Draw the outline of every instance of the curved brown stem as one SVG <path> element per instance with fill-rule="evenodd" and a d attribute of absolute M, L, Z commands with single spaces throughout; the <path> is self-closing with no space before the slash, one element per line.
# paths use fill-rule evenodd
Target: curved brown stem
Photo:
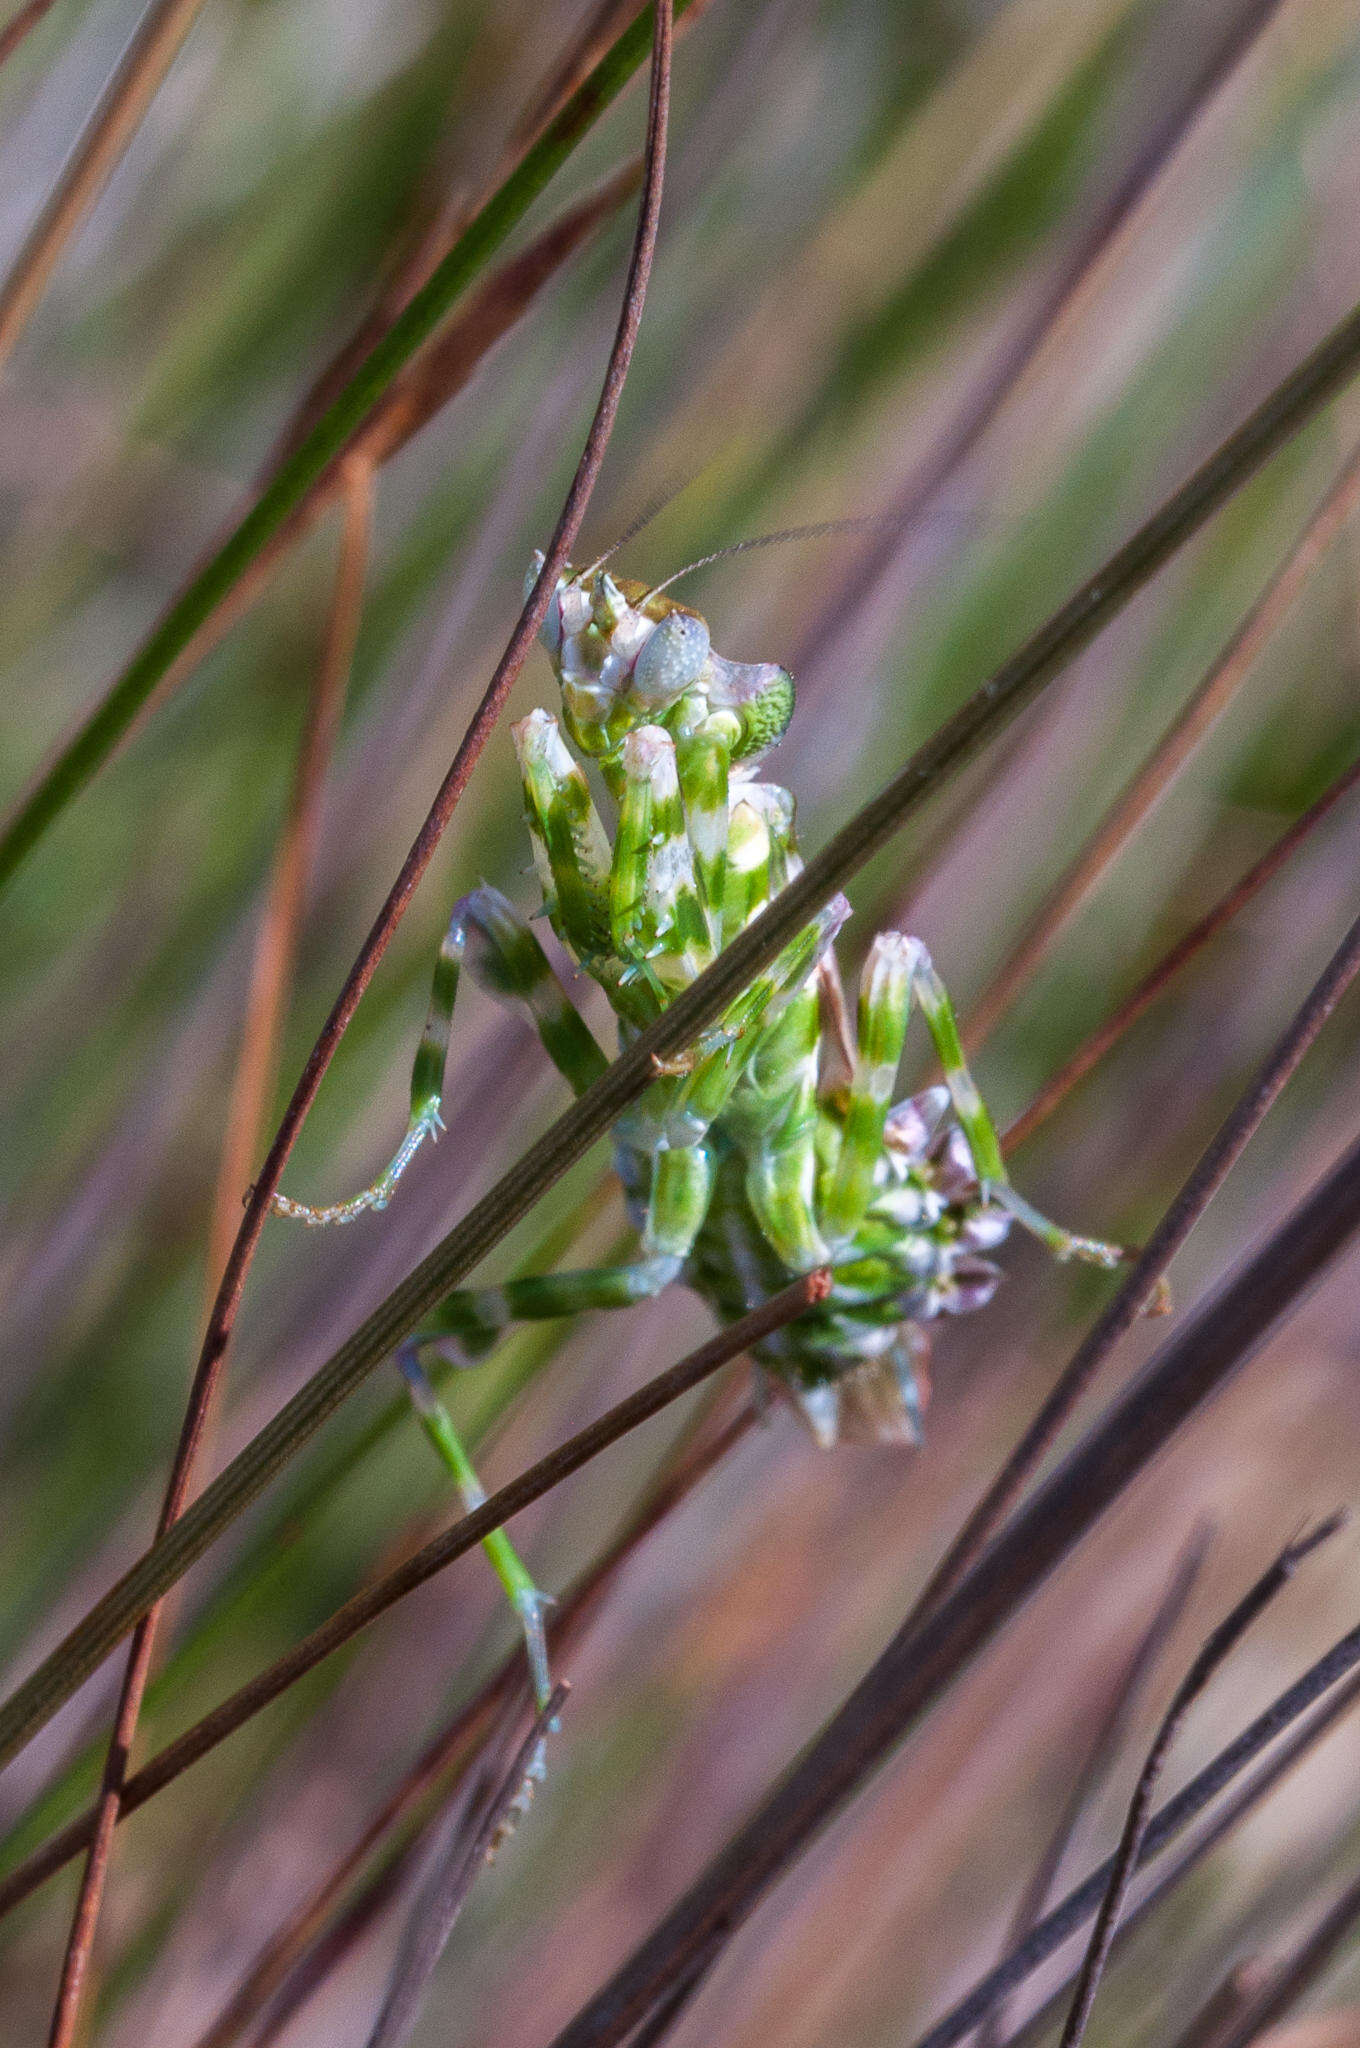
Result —
<path fill-rule="evenodd" d="M 657 0 L 644 191 L 621 314 L 595 418 L 540 576 L 414 845 L 313 1050 L 251 1195 L 211 1311 L 158 1526 L 158 1538 L 175 1524 L 187 1502 L 246 1277 L 278 1179 L 330 1059 L 428 864 L 533 643 L 582 519 L 606 451 L 638 332 L 658 229 L 664 166 L 672 37 L 671 0 Z M 77 2024 L 81 1990 L 96 1927 L 108 1861 L 151 1660 L 161 1604 L 151 1605 L 134 1632 L 106 1762 L 93 1837 L 63 1965 L 48 2048 L 69 2048 Z"/>

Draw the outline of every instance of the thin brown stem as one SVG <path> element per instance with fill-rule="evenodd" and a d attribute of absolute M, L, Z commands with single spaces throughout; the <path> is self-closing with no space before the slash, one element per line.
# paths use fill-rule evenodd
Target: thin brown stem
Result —
<path fill-rule="evenodd" d="M 1002 1951 L 1004 1956 L 1020 1945 L 1043 1914 L 1076 1827 L 1095 1793 L 1105 1781 L 1121 1749 L 1148 1676 L 1152 1673 L 1182 1616 L 1207 1554 L 1211 1531 L 1207 1523 L 1197 1528 L 1176 1560 L 1170 1580 L 1154 1614 L 1110 1692 L 1088 1748 L 1077 1769 L 1059 1817 L 1013 1915 Z M 1006 2022 L 1006 2001 L 998 2001 L 979 2033 L 976 2048 L 999 2048 Z"/>
<path fill-rule="evenodd" d="M 1179 1854 L 1165 1863 L 1155 1883 L 1118 1929 L 1116 1948 L 1153 1914 L 1184 1880 L 1360 1700 L 1360 1628 L 1352 1629 L 1160 1809 L 1148 1829 L 1139 1860 L 1140 1869 L 1157 1860 L 1176 1838 L 1236 1783 L 1237 1788 Z M 914 2048 L 950 2048 L 966 2038 L 999 1998 L 1007 1998 L 1071 1939 L 1097 1909 L 1110 1877 L 1112 1858 L 1073 1888 L 1014 1952 L 975 1984 L 917 2042 Z M 1005 2048 L 1035 2048 L 1065 2006 L 1076 1972 L 1012 2035 Z M 1246 1768 L 1269 1747 L 1275 1753 L 1243 1783 L 1238 1782 Z M 1287 1743 L 1277 1739 L 1292 1727 Z"/>
<path fill-rule="evenodd" d="M 1155 1791 L 1171 1748 L 1190 1709 L 1257 1618 L 1290 1581 L 1301 1562 L 1342 1527 L 1345 1518 L 1336 1514 L 1287 1546 L 1207 1638 L 1172 1699 L 1154 1737 L 1133 1793 L 1105 1893 L 1099 1908 L 1058 2048 L 1080 2048 L 1122 1909 L 1146 1837 Z"/>
<path fill-rule="evenodd" d="M 1191 1872 L 1197 1869 L 1221 1842 L 1266 1799 L 1291 1771 L 1360 1701 L 1360 1675 L 1354 1675 L 1337 1687 L 1253 1775 L 1222 1803 L 1213 1818 L 1175 1858 L 1170 1859 L 1135 1907 L 1119 1923 L 1112 1953 L 1116 1954 Z M 1061 2014 L 1076 1980 L 1075 1969 L 1004 2043 L 1004 2048 L 1035 2048 Z"/>
<path fill-rule="evenodd" d="M 656 0 L 644 191 L 620 317 L 596 414 L 540 576 L 430 811 L 303 1072 L 260 1175 L 249 1197 L 208 1321 L 158 1529 L 158 1539 L 177 1520 L 187 1500 L 247 1272 L 284 1165 L 330 1059 L 427 866 L 531 647 L 585 512 L 605 454 L 638 334 L 659 223 L 664 168 L 672 40 L 671 0 Z M 82 1888 L 63 1967 L 48 2048 L 69 2048 L 78 2018 L 80 1990 L 97 1921 L 103 1883 L 152 1652 L 156 1609 L 153 1605 L 134 1633 Z"/>
<path fill-rule="evenodd" d="M 1356 450 L 1314 510 L 1295 543 L 1199 685 L 1035 913 L 960 1027 L 965 1049 L 973 1053 L 986 1040 L 1032 978 L 1056 939 L 1248 678 L 1267 644 L 1284 622 L 1340 530 L 1360 501 L 1360 452 Z"/>
<path fill-rule="evenodd" d="M 37 306 L 64 247 L 94 205 L 135 134 L 203 4 L 203 0 L 152 0 L 152 3 L 0 289 L 0 371 L 5 366 Z"/>
<path fill-rule="evenodd" d="M 826 1296 L 828 1277 L 821 1269 L 784 1290 L 614 1406 L 596 1422 L 576 1433 L 479 1507 L 351 1599 L 316 1630 L 143 1765 L 124 1785 L 120 1816 L 130 1813 L 408 1594 L 611 1445 Z M 1 1913 L 88 1842 L 96 1815 L 94 1808 L 72 1823 L 0 1886 Z"/>
<path fill-rule="evenodd" d="M 1116 1010 L 1055 1073 L 1005 1133 L 1001 1142 L 1007 1154 L 1025 1143 L 1052 1114 L 1075 1085 L 1099 1063 L 1190 961 L 1250 903 L 1360 780 L 1359 757 L 1280 836 L 1268 850 L 1154 966 Z"/>
<path fill-rule="evenodd" d="M 268 1102 L 276 1080 L 280 1038 L 290 997 L 306 896 L 315 862 L 326 776 L 350 678 L 371 544 L 373 470 L 364 456 L 354 456 L 342 468 L 343 527 L 333 595 L 322 650 L 304 724 L 290 798 L 253 959 L 240 1048 L 230 1095 L 210 1228 L 207 1270 L 214 1288 L 224 1268 L 239 1222 L 242 1196 L 258 1153 Z"/>
<path fill-rule="evenodd" d="M 228 1117 L 210 1236 L 209 1272 L 218 1271 L 231 1242 L 272 1079 L 314 851 L 325 773 L 347 684 L 360 617 L 371 530 L 372 478 L 370 465 L 356 459 L 344 475 L 345 515 L 334 599 L 323 653 L 310 705 L 249 990 L 245 1030 Z M 152 1607 L 134 1632 L 120 1690 L 87 1855 L 62 1963 L 49 2036 L 50 2048 L 69 2048 L 78 2026 L 82 1991 L 96 1934 L 135 1733 L 153 1663 L 162 1603 Z M 194 1448 L 175 1457 L 158 1521 L 158 1535 L 174 1523 L 187 1498 L 195 1465 L 210 1435 L 222 1385 L 221 1372 L 196 1377 L 180 1441 Z"/>
<path fill-rule="evenodd" d="M 456 1709 L 367 1822 L 361 1834 L 265 1946 L 221 2013 L 194 2048 L 229 2048 L 294 1969 L 305 1950 L 316 1943 L 329 1915 L 398 1824 L 441 1786 L 447 1774 L 482 1733 L 493 1715 L 524 1681 L 524 1654 L 516 1647 L 474 1697 Z M 556 1665 L 569 1655 L 599 1614 L 608 1591 L 638 1548 L 750 1431 L 758 1417 L 749 1402 L 720 1427 L 691 1440 L 688 1431 L 613 1542 L 559 1599 L 546 1617 L 550 1651 Z M 10 1902 L 5 1890 L 0 1911 Z"/>

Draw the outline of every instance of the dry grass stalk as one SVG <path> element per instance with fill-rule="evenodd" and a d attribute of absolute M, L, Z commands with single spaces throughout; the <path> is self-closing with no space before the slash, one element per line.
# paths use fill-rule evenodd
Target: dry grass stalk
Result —
<path fill-rule="evenodd" d="M 963 1041 L 970 1053 L 983 1043 L 1032 977 L 1068 922 L 1249 677 L 1262 652 L 1288 616 L 1327 551 L 1360 500 L 1360 452 L 1356 450 L 1315 509 L 1292 548 L 1204 678 L 1037 911 L 960 1028 Z"/>
<path fill-rule="evenodd" d="M 1007 1154 L 1025 1143 L 1048 1119 L 1075 1086 L 1097 1065 L 1175 978 L 1214 937 L 1227 928 L 1303 844 L 1342 798 L 1360 782 L 1359 758 L 1343 771 L 1203 917 L 1154 965 L 1140 983 L 1045 1084 L 1024 1111 L 1003 1134 L 1003 1149 Z"/>
<path fill-rule="evenodd" d="M 178 1520 L 188 1497 L 199 1450 L 248 1268 L 275 1187 L 321 1076 L 438 843 L 530 647 L 582 519 L 606 450 L 637 337 L 657 233 L 664 168 L 673 24 L 668 0 L 657 1 L 649 108 L 645 187 L 621 313 L 596 415 L 536 588 L 526 600 L 520 621 L 419 835 L 320 1039 L 253 1190 L 210 1315 L 157 1533 L 160 1537 Z M 103 1777 L 95 1826 L 61 1974 L 48 2048 L 70 2048 L 78 2024 L 81 1990 L 96 1929 L 105 1876 L 154 1643 L 157 1602 L 135 1629 Z"/>
<path fill-rule="evenodd" d="M 251 969 L 241 1043 L 228 1106 L 224 1139 L 210 1227 L 207 1269 L 215 1288 L 236 1233 L 242 1197 L 262 1139 L 267 1106 L 276 1080 L 281 1035 L 289 1002 L 307 892 L 315 861 L 326 776 L 349 683 L 371 543 L 373 472 L 371 462 L 357 454 L 343 466 L 340 489 L 344 509 L 340 552 L 322 652 L 308 704 L 287 815 L 283 825 Z"/>
<path fill-rule="evenodd" d="M 42 296 L 63 249 L 96 202 L 125 153 L 201 9 L 204 0 L 155 0 L 146 14 L 48 200 L 0 288 L 0 371 L 5 367 Z"/>

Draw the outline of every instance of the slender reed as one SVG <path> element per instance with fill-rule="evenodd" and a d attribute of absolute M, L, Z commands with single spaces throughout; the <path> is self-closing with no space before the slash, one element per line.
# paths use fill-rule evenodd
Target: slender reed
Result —
<path fill-rule="evenodd" d="M 1043 1125 L 1069 1093 L 1106 1055 L 1192 959 L 1239 915 L 1311 835 L 1335 806 L 1360 782 L 1360 761 L 1357 757 L 1279 837 L 1265 854 L 1163 955 L 1109 1017 L 1050 1078 L 1001 1138 L 1006 1154 L 1024 1144 Z"/>
<path fill-rule="evenodd" d="M 1265 647 L 1284 622 L 1360 499 L 1360 452 L 1352 452 L 1267 585 L 1197 687 L 1034 914 L 960 1028 L 966 1051 L 973 1052 L 985 1041 L 1031 979 L 1064 928 L 1249 677 Z"/>
<path fill-rule="evenodd" d="M 1147 1834 L 1155 1791 L 1171 1748 L 1189 1710 L 1249 1628 L 1291 1579 L 1302 1561 L 1344 1525 L 1344 1517 L 1335 1514 L 1287 1546 L 1207 1638 L 1174 1695 L 1159 1726 L 1139 1775 L 1109 1878 L 1097 1915 L 1058 2048 L 1080 2048 L 1125 1900 Z"/>
<path fill-rule="evenodd" d="M 203 5 L 203 0 L 151 0 L 151 3 L 47 201 L 0 287 L 0 375 L 5 369 L 22 334 L 41 299 L 63 249 L 93 207 L 130 144 Z M 6 33 L 28 31 L 21 15 Z M 0 63 L 9 51 L 0 48 Z"/>
<path fill-rule="evenodd" d="M 728 1940 L 764 1895 L 966 1667 L 1183 1426 L 1237 1371 L 1318 1281 L 1360 1229 L 1360 1145 L 1357 1141 L 1252 1257 L 1193 1314 L 1063 1464 L 1010 1521 L 964 1579 L 918 1626 L 910 1616 L 869 1671 L 705 1871 L 559 2035 L 553 2048 L 614 2048 L 717 1935 Z M 941 2048 L 961 2037 L 951 2015 L 919 2048 Z M 972 2010 L 961 2031 L 972 2031 L 991 1999 Z M 1108 1871 L 1090 1903 L 1098 1904 Z M 1360 1656 L 1360 1630 L 1350 1649 Z"/>

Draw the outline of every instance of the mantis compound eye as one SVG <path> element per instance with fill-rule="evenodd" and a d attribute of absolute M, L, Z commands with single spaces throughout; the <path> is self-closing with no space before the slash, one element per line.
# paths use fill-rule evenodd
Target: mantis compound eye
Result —
<path fill-rule="evenodd" d="M 639 699 L 648 706 L 663 707 L 675 701 L 698 680 L 710 656 L 710 636 L 707 624 L 697 615 L 676 610 L 668 613 L 657 625 L 638 654 L 633 669 L 633 688 Z"/>

